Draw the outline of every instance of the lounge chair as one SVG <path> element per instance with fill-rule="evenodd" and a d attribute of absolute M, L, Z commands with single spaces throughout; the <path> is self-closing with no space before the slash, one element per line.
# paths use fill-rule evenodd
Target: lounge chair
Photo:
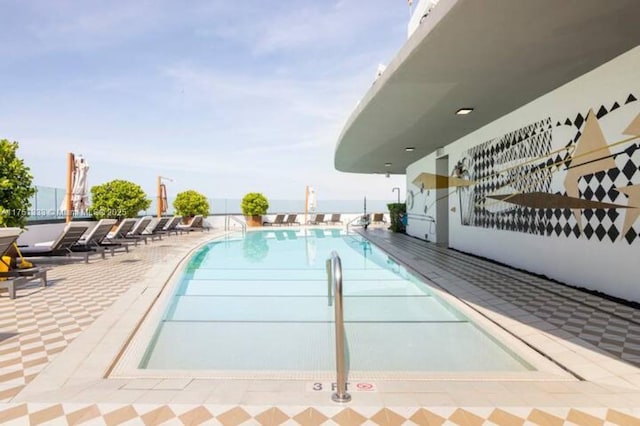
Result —
<path fill-rule="evenodd" d="M 177 227 L 180 230 L 189 232 L 197 230 L 202 231 L 205 229 L 203 217 L 202 215 L 194 215 L 188 224 L 178 224 Z"/>
<path fill-rule="evenodd" d="M 297 214 L 289 214 L 285 222 L 285 225 L 290 226 L 294 225 L 298 225 L 299 226 L 300 224 L 297 220 L 296 222 L 297 216 Z"/>
<path fill-rule="evenodd" d="M 165 234 L 164 229 L 170 219 L 169 217 L 162 217 L 154 221 L 152 220 L 151 222 L 143 232 L 142 234 L 152 239 L 152 241 L 157 238 L 161 240 L 163 234 Z"/>
<path fill-rule="evenodd" d="M 137 245 L 138 239 L 126 239 L 127 234 L 131 231 L 138 221 L 138 219 L 132 218 L 127 218 L 122 220 L 115 230 L 109 233 L 105 239 L 105 242 L 116 244 L 120 244 L 128 246 L 132 242 L 136 247 Z"/>
<path fill-rule="evenodd" d="M 177 236 L 179 232 L 181 234 L 185 232 L 176 227 L 181 223 L 182 219 L 182 216 L 173 216 L 165 226 L 164 231 L 167 235 L 171 236 L 171 233 L 175 233 Z"/>
<path fill-rule="evenodd" d="M 126 240 L 142 240 L 146 246 L 147 242 L 147 235 L 144 234 L 144 232 L 151 221 L 153 217 L 149 216 L 145 216 L 137 220 L 137 221 L 132 228 L 126 235 L 124 238 Z"/>
<path fill-rule="evenodd" d="M 108 234 L 108 238 L 113 239 L 122 238 L 126 238 L 126 236 L 133 228 L 138 220 L 133 218 L 128 218 L 122 220 L 116 229 Z"/>
<path fill-rule="evenodd" d="M 72 222 L 67 224 L 56 240 L 47 242 L 39 243 L 32 246 L 23 247 L 19 245 L 19 249 L 23 257 L 58 257 L 62 256 L 71 257 L 75 257 L 74 252 L 72 248 L 80 239 L 84 235 L 88 228 L 87 223 L 76 223 Z M 87 261 L 89 252 L 84 252 L 81 256 Z"/>
<path fill-rule="evenodd" d="M 16 242 L 18 237 L 22 231 L 20 228 L 2 228 L 0 231 L 0 260 L 4 267 L 0 274 L 0 289 L 6 288 L 9 294 L 10 299 L 16 299 L 16 288 L 23 284 L 33 280 L 39 280 L 44 288 L 47 284 L 47 277 L 45 269 L 38 268 L 16 269 L 11 269 L 11 265 L 5 263 L 2 257 L 13 251 L 13 247 Z"/>
<path fill-rule="evenodd" d="M 330 220 L 327 221 L 327 223 L 332 224 L 340 224 L 344 223 L 341 220 L 341 214 L 332 214 Z"/>
<path fill-rule="evenodd" d="M 376 223 L 386 223 L 386 221 L 383 213 L 374 213 L 372 218 L 371 223 L 375 224 Z"/>
<path fill-rule="evenodd" d="M 265 221 L 263 222 L 263 226 L 280 226 L 284 225 L 284 221 L 285 215 L 283 214 L 277 214 L 273 222 Z"/>
<path fill-rule="evenodd" d="M 122 248 L 128 253 L 128 245 L 122 243 L 111 241 L 107 237 L 113 227 L 116 223 L 116 219 L 101 219 L 95 226 L 84 234 L 77 243 L 73 245 L 71 249 L 75 252 L 80 251 L 87 251 L 94 250 L 102 255 L 103 260 L 105 257 L 105 250 L 109 250 L 113 257 L 116 249 Z"/>
<path fill-rule="evenodd" d="M 307 222 L 308 224 L 313 225 L 325 224 L 327 222 L 324 222 L 324 214 L 316 214 L 315 217 Z"/>

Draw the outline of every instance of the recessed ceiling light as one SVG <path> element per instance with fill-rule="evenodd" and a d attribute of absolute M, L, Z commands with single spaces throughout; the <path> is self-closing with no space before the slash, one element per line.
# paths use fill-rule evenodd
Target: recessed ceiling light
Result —
<path fill-rule="evenodd" d="M 390 167 L 392 164 L 393 163 L 385 163 L 385 167 Z"/>
<path fill-rule="evenodd" d="M 415 149 L 415 147 L 406 147 L 405 150 L 407 152 L 413 152 Z"/>
<path fill-rule="evenodd" d="M 472 108 L 461 108 L 455 113 L 458 115 L 465 115 L 469 114 L 475 110 Z"/>

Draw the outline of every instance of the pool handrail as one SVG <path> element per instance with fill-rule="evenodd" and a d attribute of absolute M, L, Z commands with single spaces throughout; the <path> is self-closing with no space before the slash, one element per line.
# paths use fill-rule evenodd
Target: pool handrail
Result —
<path fill-rule="evenodd" d="M 349 234 L 350 227 L 355 226 L 360 226 L 369 225 L 370 221 L 369 222 L 368 214 L 364 214 L 356 217 L 349 221 L 346 225 L 346 234 Z M 355 225 L 352 224 L 357 221 L 359 222 Z"/>
<path fill-rule="evenodd" d="M 227 215 L 225 218 L 225 231 L 231 230 L 230 229 L 230 219 L 241 225 L 243 236 L 246 232 L 247 227 L 246 223 L 240 220 L 234 216 L 232 215 Z"/>
<path fill-rule="evenodd" d="M 351 397 L 347 391 L 346 386 L 347 376 L 346 372 L 345 349 L 344 319 L 343 304 L 342 271 L 341 260 L 335 249 L 325 263 L 328 275 L 328 303 L 330 307 L 333 300 L 335 303 L 335 325 L 336 347 L 336 363 L 337 381 L 336 392 L 332 394 L 332 401 L 340 403 L 345 403 L 350 401 Z M 331 292 L 333 288 L 334 297 L 331 297 Z"/>

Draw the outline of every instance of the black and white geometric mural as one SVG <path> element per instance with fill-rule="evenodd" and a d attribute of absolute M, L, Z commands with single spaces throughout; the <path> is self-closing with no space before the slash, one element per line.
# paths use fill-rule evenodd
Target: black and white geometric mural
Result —
<path fill-rule="evenodd" d="M 626 241 L 629 245 L 640 240 L 640 105 L 637 94 L 630 93 L 626 98 L 558 120 L 549 117 L 478 145 L 466 151 L 452 174 L 472 181 L 473 185 L 457 188 L 461 220 L 464 225 L 559 237 L 596 239 L 600 241 Z M 610 123 L 625 123 L 616 128 Z"/>

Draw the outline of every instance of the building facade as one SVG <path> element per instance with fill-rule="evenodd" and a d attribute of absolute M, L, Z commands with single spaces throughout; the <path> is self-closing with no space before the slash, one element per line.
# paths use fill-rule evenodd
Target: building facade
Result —
<path fill-rule="evenodd" d="M 637 265 L 640 261 L 640 28 L 631 17 L 640 15 L 640 2 L 623 0 L 613 2 L 540 0 L 535 2 L 467 0 L 441 0 L 416 9 L 422 16 L 411 20 L 408 41 L 369 90 L 350 117 L 338 141 L 335 158 L 336 169 L 349 172 L 407 174 L 408 235 L 513 266 L 570 284 L 640 303 L 640 280 Z"/>

